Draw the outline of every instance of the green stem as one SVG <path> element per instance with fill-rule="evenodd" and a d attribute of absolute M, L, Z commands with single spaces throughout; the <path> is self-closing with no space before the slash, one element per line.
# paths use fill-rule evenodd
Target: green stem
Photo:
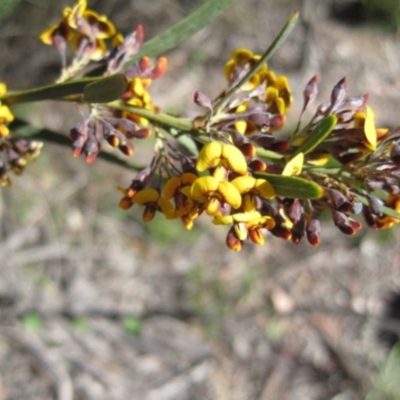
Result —
<path fill-rule="evenodd" d="M 231 87 L 225 95 L 218 100 L 213 109 L 218 111 L 219 108 L 233 96 L 236 91 L 252 78 L 266 61 L 268 60 L 283 43 L 292 31 L 297 21 L 299 14 L 300 13 L 296 12 L 291 15 L 273 42 L 259 60 L 249 72 L 237 83 Z"/>
<path fill-rule="evenodd" d="M 164 113 L 143 108 L 129 105 L 117 100 L 113 102 L 107 103 L 106 106 L 112 108 L 124 111 L 128 111 L 134 114 L 147 119 L 153 123 L 169 130 L 172 128 L 177 130 L 189 132 L 197 136 L 203 134 L 203 132 L 195 128 L 193 121 L 187 120 L 169 115 Z"/>
<path fill-rule="evenodd" d="M 72 81 L 44 86 L 27 90 L 20 91 L 8 92 L 2 97 L 0 99 L 2 103 L 10 105 L 13 104 L 38 101 L 56 99 L 61 99 L 67 96 L 83 94 L 85 87 L 89 84 L 104 79 L 104 77 L 93 77 L 91 78 L 83 78 Z"/>

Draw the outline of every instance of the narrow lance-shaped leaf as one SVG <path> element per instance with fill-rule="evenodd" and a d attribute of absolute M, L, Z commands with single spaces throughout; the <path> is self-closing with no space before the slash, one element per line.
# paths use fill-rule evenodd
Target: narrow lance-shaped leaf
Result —
<path fill-rule="evenodd" d="M 265 173 L 258 173 L 253 174 L 258 178 L 266 179 L 274 188 L 277 196 L 287 197 L 287 198 L 310 199 L 317 199 L 323 196 L 324 192 L 323 188 L 314 182 L 299 177 L 278 175 Z"/>
<path fill-rule="evenodd" d="M 31 89 L 19 91 L 14 91 L 8 92 L 0 99 L 2 103 L 9 104 L 7 105 L 13 104 L 46 100 L 53 99 L 61 99 L 67 96 L 82 94 L 86 86 L 104 78 L 83 78 L 75 80 L 61 83 L 48 85 Z"/>
<path fill-rule="evenodd" d="M 162 54 L 174 48 L 205 27 L 221 15 L 223 11 L 227 9 L 236 0 L 208 0 L 201 6 L 192 13 L 159 35 L 146 42 L 138 53 L 134 56 L 130 62 L 130 65 L 144 56 L 154 57 Z"/>
<path fill-rule="evenodd" d="M 301 153 L 306 154 L 310 152 L 315 148 L 322 142 L 324 141 L 327 136 L 331 133 L 337 122 L 337 115 L 331 115 L 324 118 L 320 121 L 315 126 L 305 139 L 303 143 L 296 149 L 295 155 Z"/>
<path fill-rule="evenodd" d="M 84 89 L 84 101 L 90 103 L 105 103 L 113 101 L 117 99 L 125 92 L 127 85 L 126 79 L 123 74 L 116 74 L 104 78 L 88 85 Z"/>

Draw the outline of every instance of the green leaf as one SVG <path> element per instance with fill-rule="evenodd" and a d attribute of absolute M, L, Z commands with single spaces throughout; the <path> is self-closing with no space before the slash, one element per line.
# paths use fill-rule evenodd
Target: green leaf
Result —
<path fill-rule="evenodd" d="M 21 91 L 14 91 L 8 92 L 1 98 L 1 102 L 9 105 L 13 104 L 46 100 L 55 99 L 61 99 L 64 97 L 74 95 L 80 95 L 84 92 L 85 87 L 92 83 L 97 82 L 103 78 L 83 78 L 67 82 L 53 84 L 35 88 Z"/>
<path fill-rule="evenodd" d="M 258 178 L 266 179 L 274 188 L 276 192 L 276 195 L 289 198 L 308 199 L 317 199 L 323 196 L 324 192 L 322 187 L 315 183 L 307 180 L 303 178 L 292 176 L 286 176 L 264 173 L 259 173 L 255 174 Z"/>
<path fill-rule="evenodd" d="M 302 144 L 296 149 L 295 155 L 301 153 L 307 154 L 315 148 L 329 135 L 335 126 L 337 122 L 337 118 L 334 114 L 326 117 L 319 121 L 313 129 L 307 136 Z"/>
<path fill-rule="evenodd" d="M 223 11 L 233 4 L 235 0 L 208 0 L 195 11 L 159 35 L 146 42 L 138 53 L 134 57 L 130 63 L 132 63 L 144 56 L 154 57 L 164 53 L 174 48 L 205 27 L 221 15 Z"/>
<path fill-rule="evenodd" d="M 0 19 L 2 18 L 16 6 L 20 1 L 21 0 L 0 0 Z"/>
<path fill-rule="evenodd" d="M 88 84 L 84 89 L 84 101 L 90 103 L 107 103 L 118 99 L 125 91 L 127 87 L 127 82 L 125 76 L 122 74 L 117 74 L 108 76 L 95 82 Z"/>
<path fill-rule="evenodd" d="M 134 336 L 136 336 L 140 333 L 142 326 L 141 321 L 137 317 L 131 316 L 127 316 L 122 319 L 122 326 L 125 331 L 130 334 Z"/>

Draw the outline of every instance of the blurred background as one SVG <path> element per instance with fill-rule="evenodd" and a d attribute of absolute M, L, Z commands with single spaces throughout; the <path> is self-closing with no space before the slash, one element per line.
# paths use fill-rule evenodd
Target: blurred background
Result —
<path fill-rule="evenodd" d="M 28 167 L 23 177 L 13 177 L 13 186 L 0 191 L 0 400 L 40 399 L 113 400 L 234 400 L 305 399 L 320 400 L 399 399 L 399 358 L 377 339 L 378 329 L 393 322 L 382 318 L 385 303 L 400 286 L 399 229 L 382 232 L 363 230 L 355 237 L 344 236 L 327 220 L 323 227 L 321 246 L 313 248 L 304 242 L 297 246 L 269 236 L 264 247 L 246 246 L 240 254 L 225 248 L 225 231 L 204 219 L 188 233 L 180 224 L 159 218 L 143 226 L 140 210 L 134 208 L 126 212 L 119 210 L 117 185 L 128 186 L 135 174 L 98 159 L 92 166 L 71 157 L 71 150 L 46 143 L 39 159 Z M 287 118 L 295 124 L 302 106 L 302 91 L 309 78 L 318 73 L 321 83 L 319 103 L 328 99 L 332 88 L 343 76 L 349 77 L 349 96 L 368 93 L 379 126 L 394 128 L 398 123 L 400 91 L 400 52 L 398 31 L 400 24 L 400 1 L 238 0 L 223 16 L 167 55 L 169 62 L 167 74 L 151 86 L 154 103 L 174 114 L 192 117 L 201 112 L 192 102 L 194 91 L 201 90 L 213 98 L 225 87 L 222 67 L 236 47 L 248 47 L 256 53 L 264 52 L 291 13 L 300 10 L 302 19 L 291 36 L 270 62 L 270 68 L 289 76 L 296 102 Z M 22 0 L 17 8 L 2 21 L 0 37 L 0 78 L 12 91 L 51 83 L 59 74 L 58 52 L 40 43 L 38 35 L 61 18 L 63 8 L 71 1 Z M 154 37 L 202 4 L 201 0 L 117 0 L 112 2 L 88 1 L 90 8 L 108 16 L 125 35 L 142 23 L 147 38 Z M 45 126 L 66 135 L 80 117 L 73 105 L 50 102 L 19 106 L 15 113 L 39 126 Z M 137 147 L 136 160 L 146 159 L 147 147 Z"/>

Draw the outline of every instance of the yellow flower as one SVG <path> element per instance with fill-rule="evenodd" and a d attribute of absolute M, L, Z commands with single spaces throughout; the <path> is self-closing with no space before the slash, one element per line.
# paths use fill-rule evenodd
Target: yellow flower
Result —
<path fill-rule="evenodd" d="M 174 209 L 167 199 L 161 196 L 157 190 L 151 188 L 147 188 L 140 191 L 131 199 L 132 203 L 140 205 L 145 207 L 143 214 L 143 221 L 147 222 L 151 221 L 154 217 L 156 211 L 160 211 L 165 215 L 167 219 L 172 219 L 175 215 Z"/>
<path fill-rule="evenodd" d="M 259 55 L 254 55 L 251 51 L 247 49 L 240 48 L 232 51 L 232 59 L 227 62 L 224 67 L 224 73 L 227 79 L 230 84 L 235 83 L 245 76 L 248 71 L 257 63 L 261 56 Z M 267 65 L 265 62 L 253 77 L 241 87 L 241 90 L 248 91 L 252 90 L 260 84 L 262 83 L 262 77 L 265 76 L 267 69 Z"/>
<path fill-rule="evenodd" d="M 238 190 L 242 194 L 252 193 L 266 199 L 271 199 L 275 197 L 275 191 L 273 187 L 269 182 L 264 179 L 257 179 L 253 177 L 249 176 L 242 176 L 236 178 L 231 182 Z"/>
<path fill-rule="evenodd" d="M 265 229 L 269 230 L 274 228 L 275 222 L 273 218 L 269 216 L 263 216 L 256 210 L 249 212 L 241 212 L 224 216 L 218 215 L 214 217 L 213 222 L 216 225 L 228 225 L 233 224 L 231 231 L 233 232 L 238 240 L 243 241 L 249 238 L 256 244 L 263 244 L 265 240 L 261 229 Z"/>
<path fill-rule="evenodd" d="M 68 24 L 66 16 L 57 24 L 52 26 L 44 31 L 39 37 L 42 42 L 47 45 L 52 45 L 56 47 L 56 48 L 65 46 L 65 42 L 71 39 L 72 31 Z"/>
<path fill-rule="evenodd" d="M 123 94 L 122 98 L 126 104 L 134 106 L 151 110 L 155 110 L 156 108 L 152 103 L 152 99 L 150 94 L 145 88 L 143 84 L 143 80 L 138 77 L 134 77 L 130 82 L 125 93 Z M 128 111 L 123 111 L 123 117 L 131 120 L 142 126 L 148 126 L 149 122 L 146 118 L 139 116 Z"/>
<path fill-rule="evenodd" d="M 102 59 L 106 52 L 106 45 L 104 40 L 116 35 L 116 29 L 106 16 L 97 14 L 95 11 L 87 9 L 87 0 L 79 0 L 73 8 L 66 7 L 63 12 L 64 16 L 58 24 L 54 25 L 43 32 L 40 36 L 41 41 L 46 44 L 55 46 L 64 57 L 66 42 L 70 41 L 72 46 L 72 50 L 87 60 L 97 61 Z"/>
<path fill-rule="evenodd" d="M 260 213 L 257 211 L 253 211 L 251 212 L 241 212 L 229 215 L 223 216 L 215 216 L 212 222 L 216 225 L 228 225 L 233 224 L 233 229 L 237 238 L 242 241 L 247 239 L 248 235 L 247 224 L 254 219 L 260 217 Z"/>
<path fill-rule="evenodd" d="M 14 116 L 8 106 L 4 105 L 0 103 L 0 138 L 5 137 L 9 135 L 9 129 L 6 125 L 14 120 Z M 0 83 L 0 97 L 4 96 L 5 92 L 6 94 L 7 89 L 6 85 L 4 83 Z"/>
<path fill-rule="evenodd" d="M 180 217 L 184 225 L 188 229 L 192 229 L 194 220 L 199 216 L 201 212 L 199 203 L 188 195 L 184 193 L 186 188 L 190 191 L 191 186 L 198 176 L 192 173 L 185 173 L 180 176 L 176 176 L 169 179 L 165 184 L 163 189 L 164 193 L 164 196 L 167 200 L 174 199 L 176 207 L 176 213 L 177 217 Z"/>
<path fill-rule="evenodd" d="M 369 150 L 373 151 L 376 150 L 378 142 L 384 137 L 388 134 L 389 130 L 384 128 L 376 128 L 375 123 L 375 117 L 374 113 L 370 107 L 366 104 L 366 112 L 358 111 L 354 116 L 354 128 L 363 128 L 365 137 L 362 143 L 362 146 L 358 148 L 362 151 Z"/>
<path fill-rule="evenodd" d="M 105 15 L 100 15 L 94 11 L 87 9 L 87 0 L 79 0 L 77 4 L 72 9 L 66 8 L 64 11 L 64 15 L 66 16 L 69 26 L 81 34 L 90 38 L 91 39 L 106 39 L 112 37 L 116 32 L 115 26 L 111 23 Z"/>
<path fill-rule="evenodd" d="M 261 214 L 259 218 L 255 218 L 247 224 L 248 234 L 251 241 L 256 244 L 260 245 L 264 245 L 264 236 L 262 232 L 262 229 L 272 230 L 275 226 L 275 221 L 272 217 L 268 216 L 261 216 Z"/>
<path fill-rule="evenodd" d="M 240 193 L 232 183 L 225 181 L 221 181 L 211 176 L 205 176 L 197 179 L 192 185 L 190 191 L 190 196 L 200 203 L 205 203 L 205 207 L 207 214 L 213 216 L 218 215 L 223 204 L 226 203 L 230 205 L 236 210 L 240 207 L 242 200 Z"/>
<path fill-rule="evenodd" d="M 242 152 L 235 146 L 231 144 L 223 144 L 213 141 L 204 145 L 197 159 L 196 168 L 200 173 L 207 169 L 211 169 L 221 165 L 227 169 L 244 176 L 247 172 L 247 162 Z"/>

